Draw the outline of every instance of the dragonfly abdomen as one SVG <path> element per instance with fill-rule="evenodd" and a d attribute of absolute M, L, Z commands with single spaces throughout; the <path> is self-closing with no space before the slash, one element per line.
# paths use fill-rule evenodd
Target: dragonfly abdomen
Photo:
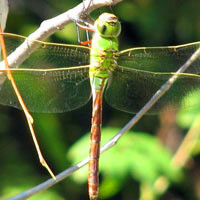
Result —
<path fill-rule="evenodd" d="M 90 156 L 89 164 L 88 185 L 89 195 L 91 200 L 95 200 L 98 198 L 99 178 L 99 174 L 98 170 L 99 166 L 100 144 L 101 136 L 102 114 L 102 103 L 103 91 L 105 87 L 105 84 L 107 80 L 106 78 L 101 78 L 93 77 L 95 78 L 91 80 L 91 84 L 93 80 L 95 83 L 95 79 L 98 79 L 99 84 L 96 89 L 95 84 L 92 84 L 93 102 L 93 109 L 91 127 L 90 153 L 89 158 Z"/>

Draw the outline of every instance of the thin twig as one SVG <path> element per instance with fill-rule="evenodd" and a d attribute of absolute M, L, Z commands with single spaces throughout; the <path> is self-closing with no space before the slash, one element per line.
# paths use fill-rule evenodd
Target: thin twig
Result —
<path fill-rule="evenodd" d="M 23 99 L 17 86 L 11 71 L 10 70 L 10 66 L 8 65 L 7 54 L 5 43 L 3 35 L 1 35 L 2 31 L 1 26 L 0 28 L 0 44 L 5 64 L 6 72 L 8 79 L 9 80 L 11 84 L 15 94 L 22 109 L 25 115 L 31 134 L 32 137 L 37 151 L 40 162 L 47 170 L 49 173 L 54 179 L 55 181 L 55 176 L 45 160 L 41 152 L 40 147 L 37 140 L 33 125 L 34 120 L 33 120 L 32 116 L 29 111 Z"/>
<path fill-rule="evenodd" d="M 178 77 L 178 74 L 184 72 L 200 55 L 200 47 L 185 63 L 185 64 L 181 66 L 177 72 L 164 84 L 161 87 L 147 103 L 126 125 L 122 128 L 120 132 L 115 135 L 112 139 L 101 148 L 101 153 L 102 153 L 107 150 L 114 146 L 124 134 L 127 131 L 134 126 L 145 113 L 153 106 L 166 91 L 170 89 L 171 85 L 175 82 Z M 33 188 L 23 192 L 9 199 L 10 200 L 20 200 L 25 199 L 35 194 L 48 188 L 67 177 L 88 163 L 89 159 L 90 158 L 87 158 L 75 165 L 67 169 L 58 175 L 56 176 L 57 182 L 56 182 L 52 179 L 50 179 L 40 184 Z"/>

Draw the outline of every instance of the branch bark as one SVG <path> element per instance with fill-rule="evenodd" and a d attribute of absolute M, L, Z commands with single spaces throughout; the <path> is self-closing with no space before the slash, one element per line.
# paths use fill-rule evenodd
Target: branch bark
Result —
<path fill-rule="evenodd" d="M 84 16 L 87 12 L 89 13 L 94 10 L 100 7 L 105 6 L 114 5 L 122 1 L 122 0 L 86 0 L 82 3 L 66 12 L 59 15 L 53 18 L 43 21 L 38 29 L 27 37 L 27 38 L 12 54 L 8 56 L 8 60 L 9 66 L 14 68 L 15 67 L 19 66 L 24 60 L 28 58 L 31 53 L 37 48 L 36 44 L 31 41 L 36 40 L 38 40 L 43 41 L 55 32 L 64 28 L 64 26 L 72 22 L 78 22 L 81 20 L 81 16 Z M 4 62 L 0 62 L 1 69 L 5 69 L 5 65 Z"/>

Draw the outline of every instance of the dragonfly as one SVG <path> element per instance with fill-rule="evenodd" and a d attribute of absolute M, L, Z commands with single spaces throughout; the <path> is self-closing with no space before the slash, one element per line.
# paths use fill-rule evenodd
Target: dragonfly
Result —
<path fill-rule="evenodd" d="M 30 112 L 59 113 L 70 111 L 78 108 L 86 104 L 92 96 L 92 105 L 93 109 L 92 113 L 89 169 L 88 178 L 88 187 L 90 200 L 98 200 L 99 185 L 99 169 L 100 144 L 102 120 L 102 104 L 104 92 L 106 101 L 113 107 L 124 112 L 133 113 L 137 113 L 160 87 L 164 83 L 182 66 L 200 46 L 200 42 L 191 43 L 177 46 L 157 47 L 144 47 L 132 48 L 120 51 L 119 50 L 118 38 L 121 31 L 121 25 L 117 17 L 113 14 L 107 13 L 102 13 L 94 24 L 94 32 L 92 40 L 91 47 L 76 45 L 54 43 L 50 43 L 39 41 L 33 41 L 39 48 L 31 54 L 29 58 L 22 63 L 19 68 L 11 68 L 12 73 L 22 97 Z M 193 94 L 200 89 L 200 57 L 192 63 L 185 73 L 179 74 L 177 80 L 172 86 L 148 112 L 150 114 L 159 113 L 163 108 L 169 104 L 180 106 L 184 97 L 188 94 Z M 21 108 L 10 83 L 4 75 L 5 72 L 1 71 L 0 78 L 3 77 L 0 87 L 0 103 L 4 105 Z M 22 36 L 8 33 L 3 33 L 5 40 L 8 54 L 10 54 L 27 38 Z"/>

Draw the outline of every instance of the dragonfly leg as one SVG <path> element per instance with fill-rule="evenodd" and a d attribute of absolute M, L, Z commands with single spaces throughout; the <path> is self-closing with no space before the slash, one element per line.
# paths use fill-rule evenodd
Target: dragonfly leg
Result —
<path fill-rule="evenodd" d="M 77 33 L 78 42 L 82 45 L 87 46 L 91 46 L 91 41 L 89 37 L 89 31 L 92 32 L 94 32 L 94 28 L 92 27 L 87 26 L 79 24 L 80 23 L 76 23 L 76 27 Z M 85 30 L 86 30 L 86 35 L 87 41 L 81 41 L 80 36 L 80 32 L 79 28 Z"/>
<path fill-rule="evenodd" d="M 84 11 L 84 16 L 81 16 L 81 18 L 82 22 L 86 25 L 83 25 L 77 22 L 76 23 L 78 42 L 82 45 L 87 46 L 91 46 L 91 41 L 89 37 L 89 31 L 92 32 L 96 31 L 94 29 L 93 23 L 94 25 L 94 21 L 90 16 L 88 12 L 88 8 L 89 8 L 92 2 L 92 0 L 91 0 L 88 5 L 86 9 L 86 6 L 85 8 L 84 1 L 83 2 L 85 13 Z M 86 40 L 88 41 L 81 41 L 80 37 L 80 33 L 79 28 L 85 30 L 86 32 Z"/>
<path fill-rule="evenodd" d="M 91 46 L 91 40 L 90 40 L 88 31 L 92 31 L 94 30 L 89 28 L 89 27 L 81 25 L 82 24 L 76 23 L 77 36 L 78 40 L 79 43 L 84 46 Z M 86 30 L 86 35 L 87 41 L 81 41 L 80 36 L 80 32 L 79 28 Z"/>

